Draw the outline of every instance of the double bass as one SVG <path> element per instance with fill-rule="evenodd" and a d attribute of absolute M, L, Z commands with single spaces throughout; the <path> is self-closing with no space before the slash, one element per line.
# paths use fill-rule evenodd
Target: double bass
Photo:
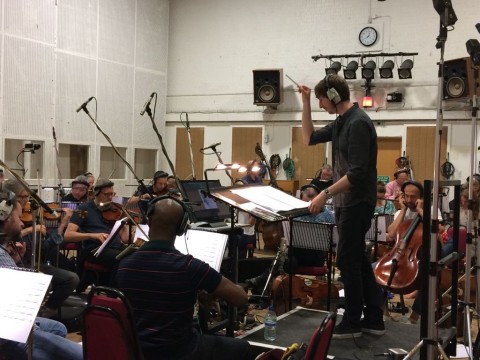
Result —
<path fill-rule="evenodd" d="M 421 225 L 421 219 L 418 214 L 413 220 L 409 220 L 404 222 L 400 225 L 398 238 L 393 249 L 383 256 L 378 262 L 374 270 L 374 273 L 378 283 L 394 293 L 401 294 L 406 294 L 418 289 L 420 280 L 419 271 L 419 264 L 421 256 L 421 250 L 423 235 L 423 228 Z"/>

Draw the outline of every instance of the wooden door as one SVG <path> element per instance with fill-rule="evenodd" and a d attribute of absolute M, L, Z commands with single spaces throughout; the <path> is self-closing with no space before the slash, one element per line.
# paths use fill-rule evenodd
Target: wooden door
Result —
<path fill-rule="evenodd" d="M 402 156 L 402 137 L 379 137 L 377 140 L 378 147 L 377 162 L 377 172 L 378 176 L 388 176 L 390 181 L 393 179 L 393 174 L 396 170 L 396 166 L 395 162 L 398 158 Z"/>
<path fill-rule="evenodd" d="M 250 160 L 259 159 L 255 152 L 255 147 L 257 143 L 262 144 L 263 131 L 263 127 L 232 127 L 232 163 L 237 163 L 245 166 Z M 240 174 L 236 171 L 232 171 L 232 176 L 234 180 L 242 177 L 246 174 Z"/>
<path fill-rule="evenodd" d="M 316 174 L 319 174 L 319 171 L 325 162 L 325 144 L 318 144 L 314 146 L 309 146 L 303 144 L 301 127 L 292 127 L 292 157 L 295 167 L 294 179 L 299 181 L 299 185 L 300 187 L 311 182 L 308 179 L 314 178 Z M 329 160 L 329 164 L 331 164 L 331 160 Z"/>

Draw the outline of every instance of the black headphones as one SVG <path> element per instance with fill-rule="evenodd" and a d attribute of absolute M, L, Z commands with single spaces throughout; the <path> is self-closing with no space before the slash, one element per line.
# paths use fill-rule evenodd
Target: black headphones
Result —
<path fill-rule="evenodd" d="M 319 188 L 316 185 L 312 184 L 305 184 L 307 185 L 303 185 L 300 189 L 300 197 L 304 197 L 303 196 L 304 191 L 308 189 L 309 188 L 313 189 L 318 195 L 321 192 Z"/>
<path fill-rule="evenodd" d="M 151 218 L 155 211 L 155 204 L 160 201 L 171 199 L 181 205 L 183 210 L 183 214 L 182 218 L 178 224 L 176 230 L 176 235 L 181 236 L 186 232 L 188 224 L 190 210 L 185 203 L 171 196 L 167 195 L 163 195 L 155 198 L 148 203 L 148 208 L 146 214 L 149 224 Z"/>
<path fill-rule="evenodd" d="M 336 89 L 332 86 L 330 85 L 329 80 L 331 73 L 324 78 L 324 82 L 326 94 L 327 98 L 335 105 L 339 104 L 342 100 L 340 95 Z"/>
<path fill-rule="evenodd" d="M 418 182 L 411 180 L 409 181 L 407 181 L 402 184 L 401 190 L 404 194 L 405 187 L 409 185 L 413 185 L 413 186 L 417 187 L 420 192 L 420 197 L 423 198 L 423 194 L 424 190 L 422 184 L 421 184 Z"/>
<path fill-rule="evenodd" d="M 8 219 L 13 210 L 15 202 L 15 195 L 12 191 L 8 191 L 6 192 L 0 192 L 0 221 L 4 221 Z"/>

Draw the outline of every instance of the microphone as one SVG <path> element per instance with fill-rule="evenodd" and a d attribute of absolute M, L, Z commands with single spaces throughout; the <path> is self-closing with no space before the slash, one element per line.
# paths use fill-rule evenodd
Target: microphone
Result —
<path fill-rule="evenodd" d="M 77 113 L 81 110 L 85 108 L 88 103 L 93 99 L 95 98 L 93 97 L 91 97 L 81 105 L 76 111 Z"/>
<path fill-rule="evenodd" d="M 115 257 L 115 259 L 119 261 L 131 254 L 137 251 L 140 247 L 134 244 L 131 244 L 128 246 Z"/>
<path fill-rule="evenodd" d="M 477 23 L 475 26 L 478 32 L 480 33 L 480 23 Z"/>
<path fill-rule="evenodd" d="M 154 92 L 152 92 L 152 93 L 147 101 L 144 105 L 140 113 L 141 116 L 143 116 L 147 108 L 150 104 L 153 99 L 153 98 L 156 93 Z"/>
<path fill-rule="evenodd" d="M 56 134 L 55 129 L 52 125 L 53 137 L 53 139 L 56 140 Z"/>
<path fill-rule="evenodd" d="M 220 143 L 222 142 L 217 142 L 219 143 L 216 143 L 206 147 L 199 149 L 202 151 L 208 149 L 212 149 L 222 144 Z"/>

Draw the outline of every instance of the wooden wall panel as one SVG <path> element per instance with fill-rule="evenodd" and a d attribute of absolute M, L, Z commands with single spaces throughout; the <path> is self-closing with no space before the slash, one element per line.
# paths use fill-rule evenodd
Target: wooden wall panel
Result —
<path fill-rule="evenodd" d="M 313 178 L 325 162 L 325 144 L 318 144 L 314 146 L 308 146 L 303 144 L 301 127 L 292 127 L 292 159 L 294 160 L 295 168 L 294 180 L 299 180 L 300 187 L 311 182 L 305 179 L 307 178 Z M 331 165 L 331 160 L 329 162 Z"/>
<path fill-rule="evenodd" d="M 402 137 L 379 137 L 377 140 L 378 147 L 377 164 L 377 174 L 380 176 L 390 176 L 390 182 L 393 178 L 393 174 L 396 170 L 396 166 L 395 162 L 398 158 L 402 156 Z"/>
<path fill-rule="evenodd" d="M 435 154 L 435 126 L 422 126 L 420 127 L 407 127 L 406 154 L 410 160 L 415 180 L 423 183 L 424 179 L 433 179 L 433 175 Z M 444 162 L 446 158 L 446 149 L 448 130 L 447 126 L 442 128 L 442 138 L 440 152 L 440 163 Z"/>
<path fill-rule="evenodd" d="M 187 133 L 186 129 L 178 127 L 176 134 L 176 154 L 175 171 L 177 172 L 177 176 L 181 179 L 192 179 L 192 168 L 190 156 L 190 151 Z M 193 160 L 196 180 L 203 179 L 204 163 L 203 165 L 204 155 L 198 150 L 204 147 L 204 127 L 191 128 L 191 136 L 193 156 Z M 165 171 L 169 172 L 167 168 Z"/>
<path fill-rule="evenodd" d="M 263 127 L 232 127 L 232 163 L 238 163 L 244 165 L 249 161 L 253 159 L 259 159 L 255 152 L 255 147 L 257 143 L 262 144 L 263 132 Z M 245 175 L 243 174 L 239 174 L 235 171 L 232 171 L 232 176 L 235 180 Z M 268 154 L 265 154 L 266 160 L 269 161 Z"/>

